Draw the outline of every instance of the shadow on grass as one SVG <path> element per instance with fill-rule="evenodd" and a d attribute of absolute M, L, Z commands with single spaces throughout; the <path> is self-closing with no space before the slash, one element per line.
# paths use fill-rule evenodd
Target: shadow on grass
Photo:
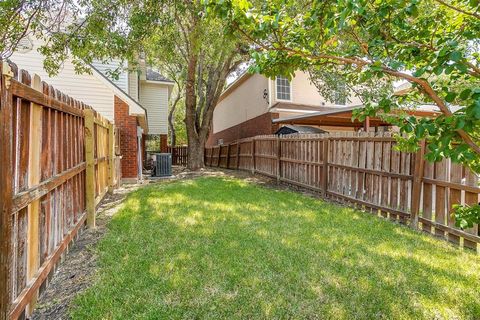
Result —
<path fill-rule="evenodd" d="M 480 315 L 479 271 L 480 258 L 403 227 L 354 210 L 329 204 L 294 193 L 266 189 L 233 179 L 204 178 L 145 188 L 131 194 L 118 215 L 113 218 L 109 232 L 98 248 L 101 262 L 98 279 L 94 286 L 78 298 L 72 314 L 73 318 L 135 318 L 150 319 L 173 318 L 329 318 L 341 319 L 456 318 L 474 319 Z"/>

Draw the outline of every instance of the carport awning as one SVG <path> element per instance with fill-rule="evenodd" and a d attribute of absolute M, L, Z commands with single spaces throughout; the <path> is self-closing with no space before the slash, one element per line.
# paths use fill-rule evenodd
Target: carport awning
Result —
<path fill-rule="evenodd" d="M 370 127 L 387 126 L 392 125 L 376 117 L 368 117 L 367 123 L 361 122 L 357 120 L 352 120 L 352 111 L 355 109 L 361 108 L 361 106 L 355 106 L 353 107 L 339 108 L 335 110 L 328 110 L 296 116 L 274 119 L 273 123 L 283 124 L 300 125 L 330 126 L 345 127 L 362 127 L 366 125 Z M 437 113 L 425 111 L 411 111 L 410 114 L 417 116 L 436 116 Z"/>
<path fill-rule="evenodd" d="M 273 120 L 274 123 L 284 124 L 305 125 L 330 126 L 347 127 L 360 127 L 364 126 L 364 123 L 357 120 L 352 121 L 352 111 L 358 107 L 359 106 L 353 107 L 339 108 L 335 110 L 331 110 L 323 111 L 301 115 L 276 119 Z M 384 122 L 377 118 L 370 118 L 370 126 L 386 126 L 390 124 Z"/>

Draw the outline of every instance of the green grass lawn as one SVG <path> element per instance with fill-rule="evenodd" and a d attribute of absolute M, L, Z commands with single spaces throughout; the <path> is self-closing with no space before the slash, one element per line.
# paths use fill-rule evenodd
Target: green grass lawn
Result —
<path fill-rule="evenodd" d="M 405 319 L 480 319 L 480 256 L 454 248 L 447 243 L 371 215 L 290 192 L 273 190 L 231 178 L 201 178 L 194 180 L 169 183 L 143 188 L 129 195 L 122 208 L 110 223 L 108 233 L 98 246 L 100 265 L 94 285 L 76 299 L 71 312 L 73 319 Z"/>

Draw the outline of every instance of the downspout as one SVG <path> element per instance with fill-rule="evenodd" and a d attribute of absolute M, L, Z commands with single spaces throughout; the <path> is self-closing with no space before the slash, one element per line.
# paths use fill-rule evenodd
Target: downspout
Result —
<path fill-rule="evenodd" d="M 141 127 L 137 126 L 137 151 L 138 171 L 138 179 L 140 183 L 143 182 L 143 164 L 142 145 L 142 138 L 143 130 Z"/>

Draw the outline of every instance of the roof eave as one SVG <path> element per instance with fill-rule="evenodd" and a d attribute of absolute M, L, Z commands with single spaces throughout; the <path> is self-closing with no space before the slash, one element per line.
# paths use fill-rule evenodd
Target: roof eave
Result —
<path fill-rule="evenodd" d="M 172 87 L 176 84 L 172 81 L 168 81 L 154 80 L 141 80 L 139 81 L 151 84 L 163 85 L 172 86 Z"/>
<path fill-rule="evenodd" d="M 137 117 L 140 127 L 144 130 L 144 134 L 148 134 L 148 122 L 146 116 L 146 114 L 142 114 L 132 113 L 131 116 L 133 116 Z"/>
<path fill-rule="evenodd" d="M 102 82 L 112 89 L 112 90 L 117 96 L 123 100 L 130 106 L 136 106 L 143 110 L 143 113 L 134 113 L 129 111 L 130 115 L 138 116 L 143 114 L 147 123 L 148 123 L 148 119 L 147 109 L 142 106 L 141 104 L 136 101 L 129 95 L 120 88 L 113 82 L 107 77 L 92 65 L 89 65 L 93 71 L 93 75 Z M 144 125 L 148 130 L 148 124 Z"/>

